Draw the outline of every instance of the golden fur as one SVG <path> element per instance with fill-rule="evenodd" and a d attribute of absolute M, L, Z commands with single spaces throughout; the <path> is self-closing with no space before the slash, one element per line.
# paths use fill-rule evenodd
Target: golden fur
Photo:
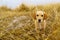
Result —
<path fill-rule="evenodd" d="M 46 28 L 46 23 L 47 15 L 44 11 L 37 11 L 33 13 L 32 12 L 32 16 L 34 20 L 35 24 L 35 30 L 39 29 L 37 28 L 44 29 Z"/>

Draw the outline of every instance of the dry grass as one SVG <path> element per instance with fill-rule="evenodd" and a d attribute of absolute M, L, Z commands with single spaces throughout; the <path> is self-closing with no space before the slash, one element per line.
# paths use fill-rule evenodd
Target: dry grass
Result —
<path fill-rule="evenodd" d="M 3 10 L 0 6 L 0 11 L 1 9 L 0 14 L 0 40 L 60 40 L 60 5 L 55 4 L 55 6 L 53 3 L 53 5 L 39 6 L 36 7 L 40 10 L 46 11 L 47 15 L 48 15 L 47 24 L 46 30 L 45 31 L 46 35 L 45 39 L 43 36 L 42 38 L 41 32 L 39 33 L 36 32 L 34 28 L 36 28 L 34 26 L 34 22 L 31 17 L 30 15 L 34 9 L 33 7 L 28 7 L 24 5 L 23 5 L 19 8 L 21 9 L 17 8 L 14 10 L 3 8 Z M 4 13 L 3 11 L 4 9 Z M 27 8 L 26 9 L 26 7 L 27 7 Z M 28 10 L 27 11 L 27 9 L 28 9 Z"/>

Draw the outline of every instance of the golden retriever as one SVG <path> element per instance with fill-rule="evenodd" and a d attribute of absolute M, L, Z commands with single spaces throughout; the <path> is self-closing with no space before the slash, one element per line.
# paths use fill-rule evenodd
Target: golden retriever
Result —
<path fill-rule="evenodd" d="M 32 13 L 32 16 L 34 20 L 35 24 L 35 31 L 36 29 L 36 32 L 39 27 L 41 31 L 43 28 L 45 31 L 46 25 L 47 14 L 43 11 L 34 11 L 36 12 Z"/>

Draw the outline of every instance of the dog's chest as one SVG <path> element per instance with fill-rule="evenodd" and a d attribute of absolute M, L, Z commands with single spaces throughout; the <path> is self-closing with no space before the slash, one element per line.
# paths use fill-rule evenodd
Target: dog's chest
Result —
<path fill-rule="evenodd" d="M 38 27 L 41 29 L 42 28 L 44 28 L 44 22 L 40 22 L 42 23 L 38 23 Z"/>

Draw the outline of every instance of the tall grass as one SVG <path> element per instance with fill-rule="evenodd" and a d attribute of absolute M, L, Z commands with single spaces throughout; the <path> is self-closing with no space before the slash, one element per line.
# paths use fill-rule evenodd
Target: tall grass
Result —
<path fill-rule="evenodd" d="M 22 4 L 22 5 L 16 8 L 17 9 L 12 9 L 5 7 L 4 6 L 0 7 L 0 40 L 60 40 L 60 4 L 56 4 L 44 5 L 45 6 L 41 5 L 35 6 L 30 6 L 30 7 L 26 5 Z M 47 26 L 45 31 L 46 35 L 46 36 L 47 37 L 43 38 L 40 31 L 40 33 L 37 33 L 35 30 L 34 22 L 30 15 L 35 9 L 36 11 L 36 8 L 39 10 L 45 11 L 46 12 L 48 16 L 47 21 Z"/>

